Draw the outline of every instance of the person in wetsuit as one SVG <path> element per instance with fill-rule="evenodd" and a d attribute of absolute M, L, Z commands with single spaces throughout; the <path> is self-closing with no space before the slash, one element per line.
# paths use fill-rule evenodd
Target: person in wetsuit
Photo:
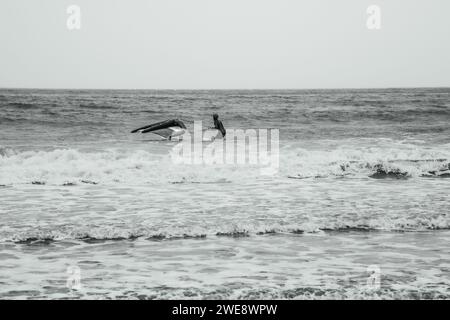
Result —
<path fill-rule="evenodd" d="M 214 129 L 216 129 L 220 131 L 223 137 L 225 137 L 226 133 L 226 129 L 225 129 L 221 120 L 219 120 L 219 117 L 217 113 L 214 113 L 213 115 L 214 125 Z"/>

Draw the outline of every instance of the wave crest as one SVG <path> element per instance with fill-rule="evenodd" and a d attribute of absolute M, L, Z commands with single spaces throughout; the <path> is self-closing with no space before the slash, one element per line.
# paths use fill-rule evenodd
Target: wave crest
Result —
<path fill-rule="evenodd" d="M 248 165 L 196 165 L 171 163 L 170 152 L 151 152 L 143 150 L 126 150 L 110 149 L 101 151 L 87 152 L 74 149 L 58 149 L 50 151 L 18 151 L 8 147 L 0 147 L 0 185 L 34 183 L 56 185 L 102 184 L 109 183 L 139 184 L 158 183 L 220 183 L 261 178 L 259 167 Z M 367 177 L 379 179 L 404 179 L 421 177 L 432 178 L 450 178 L 450 152 L 414 148 L 406 149 L 384 149 L 380 148 L 340 149 L 328 151 L 318 151 L 286 147 L 280 149 L 280 163 L 277 175 L 282 178 L 290 177 L 295 179 L 318 178 Z"/>
<path fill-rule="evenodd" d="M 444 215 L 432 216 L 418 216 L 412 219 L 408 217 L 389 218 L 383 217 L 351 221 L 342 217 L 336 220 L 328 219 L 318 222 L 310 221 L 302 223 L 288 222 L 283 223 L 269 222 L 262 223 L 256 221 L 244 223 L 222 223 L 216 226 L 208 225 L 192 227 L 189 223 L 170 226 L 161 225 L 154 221 L 152 225 L 140 224 L 128 227 L 111 225 L 100 226 L 88 225 L 84 226 L 78 225 L 60 225 L 35 227 L 23 230 L 16 230 L 12 228 L 5 228 L 0 231 L 0 242 L 10 241 L 20 244 L 35 245 L 49 244 L 56 241 L 81 241 L 89 244 L 108 241 L 133 241 L 139 239 L 150 241 L 155 241 L 189 239 L 201 239 L 215 237 L 229 237 L 233 238 L 252 237 L 279 234 L 303 235 L 304 234 L 344 232 L 400 232 L 446 230 L 450 230 L 450 220 Z"/>

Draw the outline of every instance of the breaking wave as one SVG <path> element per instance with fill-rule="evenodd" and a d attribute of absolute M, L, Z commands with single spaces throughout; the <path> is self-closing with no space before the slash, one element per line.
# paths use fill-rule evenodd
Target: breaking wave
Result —
<path fill-rule="evenodd" d="M 209 223 L 193 226 L 188 222 L 179 221 L 170 226 L 155 217 L 149 222 L 138 223 L 129 226 L 109 224 L 103 225 L 83 225 L 77 224 L 67 225 L 35 226 L 18 230 L 13 228 L 5 227 L 1 231 L 0 242 L 14 242 L 19 244 L 36 245 L 49 244 L 56 241 L 65 241 L 74 240 L 89 243 L 95 243 L 109 241 L 132 241 L 139 239 L 150 241 L 158 241 L 188 239 L 201 239 L 215 237 L 222 237 L 241 238 L 280 234 L 303 235 L 301 234 L 359 232 L 400 232 L 446 230 L 450 230 L 450 220 L 446 213 L 441 214 L 409 216 L 390 218 L 381 216 L 370 218 L 363 218 L 349 219 L 342 216 L 338 219 L 323 218 L 318 220 L 312 217 L 304 222 L 298 223 L 296 218 L 279 221 L 268 220 L 264 222 L 258 221 L 235 222 Z"/>
<path fill-rule="evenodd" d="M 142 150 L 133 151 L 113 150 L 115 149 L 93 152 L 84 152 L 73 149 L 59 149 L 51 151 L 29 151 L 17 152 L 11 148 L 0 148 L 0 184 L 7 185 L 15 184 L 64 185 L 68 186 L 86 183 L 91 184 L 107 184 L 114 183 L 133 184 L 190 183 L 221 183 L 226 182 L 231 178 L 238 178 L 244 170 L 236 170 L 236 167 L 230 168 L 209 168 L 205 166 L 199 171 L 199 166 L 183 165 L 168 165 L 171 159 L 169 154 L 156 154 Z M 256 169 L 249 172 L 247 176 L 259 174 Z"/>
<path fill-rule="evenodd" d="M 171 163 L 170 149 L 157 153 L 141 150 L 126 150 L 112 149 L 90 152 L 73 149 L 58 149 L 50 151 L 20 151 L 7 147 L 0 147 L 0 184 L 5 185 L 21 184 L 62 185 L 124 183 L 122 184 L 187 183 L 222 183 L 261 178 L 258 165 L 195 165 Z M 350 148 L 327 151 L 285 147 L 280 150 L 279 159 L 279 169 L 275 177 L 298 179 L 349 178 L 398 179 L 421 178 L 450 178 L 450 153 L 447 149 L 439 150 L 420 149 L 416 147 L 407 149 L 391 148 Z"/>
<path fill-rule="evenodd" d="M 302 149 L 292 154 L 287 155 L 288 160 L 284 161 L 291 164 L 288 174 L 289 178 L 297 179 L 316 178 L 343 177 L 367 177 L 377 179 L 397 179 L 420 178 L 446 178 L 450 177 L 450 146 L 445 146 L 433 149 L 423 147 L 421 148 L 414 145 L 399 145 L 387 147 L 341 148 L 329 151 L 320 150 L 314 151 Z"/>

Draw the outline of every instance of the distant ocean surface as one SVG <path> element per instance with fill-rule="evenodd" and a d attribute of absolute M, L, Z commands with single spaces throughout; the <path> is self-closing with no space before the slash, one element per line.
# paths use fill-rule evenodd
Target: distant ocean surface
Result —
<path fill-rule="evenodd" d="M 0 292 L 0 299 L 59 298 L 88 299 L 199 299 L 356 299 L 450 299 L 450 88 L 415 89 L 166 91 L 138 90 L 28 90 L 0 89 Z M 213 112 L 218 112 L 226 129 L 279 129 L 279 171 L 273 175 L 261 175 L 259 169 L 249 165 L 213 165 L 173 164 L 169 153 L 177 141 L 160 141 L 155 134 L 130 134 L 131 129 L 166 119 L 181 118 L 192 131 L 194 120 L 203 120 L 203 126 L 212 126 Z M 81 290 L 66 288 L 68 266 L 81 270 Z M 380 286 L 370 285 L 374 270 Z"/>

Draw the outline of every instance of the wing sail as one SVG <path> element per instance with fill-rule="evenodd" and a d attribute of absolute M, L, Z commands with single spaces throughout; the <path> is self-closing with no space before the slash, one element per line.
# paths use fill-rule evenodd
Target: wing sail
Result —
<path fill-rule="evenodd" d="M 174 132 L 175 131 L 170 128 L 164 128 L 166 129 L 161 129 L 153 131 L 150 132 L 153 133 L 163 138 L 168 139 Z"/>

